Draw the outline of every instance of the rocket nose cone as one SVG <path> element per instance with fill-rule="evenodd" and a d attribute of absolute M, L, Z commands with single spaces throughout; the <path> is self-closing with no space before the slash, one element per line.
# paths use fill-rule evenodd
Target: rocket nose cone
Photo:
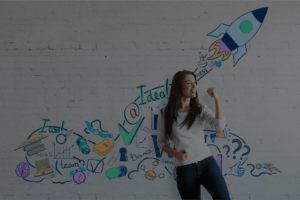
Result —
<path fill-rule="evenodd" d="M 257 20 L 261 23 L 263 22 L 267 12 L 268 8 L 269 7 L 266 7 L 262 8 L 252 11 L 253 14 Z"/>

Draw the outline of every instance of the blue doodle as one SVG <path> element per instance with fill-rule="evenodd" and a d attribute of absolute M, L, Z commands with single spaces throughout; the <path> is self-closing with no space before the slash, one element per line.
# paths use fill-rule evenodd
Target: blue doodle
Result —
<path fill-rule="evenodd" d="M 216 134 L 218 133 L 213 133 L 215 134 L 210 134 L 210 137 L 212 141 L 213 144 L 216 137 Z"/>
<path fill-rule="evenodd" d="M 126 176 L 127 172 L 127 167 L 123 165 L 122 165 L 117 168 L 120 170 L 120 175 L 119 173 L 118 178 L 125 176 Z"/>
<path fill-rule="evenodd" d="M 72 182 L 71 181 L 59 182 L 55 182 L 51 180 L 53 184 L 63 184 L 68 182 Z"/>
<path fill-rule="evenodd" d="M 56 161 L 56 171 L 61 175 L 62 175 L 60 171 L 58 170 L 57 165 L 58 161 Z"/>
<path fill-rule="evenodd" d="M 151 150 L 147 150 L 142 154 L 138 154 L 140 155 L 132 154 L 131 152 L 130 156 L 133 161 L 134 161 L 143 156 L 147 154 L 149 154 L 153 152 Z"/>
<path fill-rule="evenodd" d="M 87 168 L 86 168 L 87 170 L 92 172 L 93 173 L 99 173 L 101 174 L 103 170 L 104 164 L 103 160 L 107 157 L 105 157 L 101 160 L 93 159 L 88 159 L 87 164 Z M 98 172 L 97 170 L 101 162 L 102 166 L 102 170 L 101 168 Z"/>
<path fill-rule="evenodd" d="M 207 143 L 207 136 L 209 135 L 205 135 L 204 137 L 205 139 L 205 143 Z"/>
<path fill-rule="evenodd" d="M 141 163 L 145 160 L 150 159 L 154 159 L 155 161 L 159 161 L 159 159 L 150 157 L 146 158 L 145 158 L 141 161 L 140 162 L 137 167 L 137 170 L 133 170 L 128 174 L 128 178 L 131 179 L 132 179 L 130 176 L 130 174 L 135 172 L 139 172 L 139 170 Z"/>
<path fill-rule="evenodd" d="M 248 145 L 244 145 L 244 147 L 242 147 L 247 149 L 247 152 L 242 154 L 242 156 L 247 155 L 250 153 L 250 147 Z"/>
<path fill-rule="evenodd" d="M 96 143 L 90 140 L 87 141 L 93 144 L 96 145 Z"/>
<path fill-rule="evenodd" d="M 64 144 L 67 140 L 67 136 L 63 134 L 58 134 L 56 137 L 56 142 L 59 144 Z M 58 138 L 63 138 L 62 142 L 61 139 Z"/>
<path fill-rule="evenodd" d="M 242 141 L 243 141 L 244 144 L 246 144 L 246 143 L 242 138 L 237 135 L 230 132 L 228 133 L 237 137 Z"/>
<path fill-rule="evenodd" d="M 118 134 L 118 136 L 113 140 L 115 141 L 119 138 L 120 134 Z"/>
<path fill-rule="evenodd" d="M 207 73 L 202 76 L 198 79 L 197 78 L 197 82 L 210 72 L 213 70 L 211 68 L 208 72 L 207 70 Z"/>
<path fill-rule="evenodd" d="M 245 163 L 248 158 L 244 159 L 246 160 L 241 164 L 241 166 Z"/>
<path fill-rule="evenodd" d="M 73 159 L 77 159 L 79 161 L 79 165 L 82 161 L 83 162 L 83 166 L 85 166 L 85 161 L 78 158 L 74 156 L 73 155 Z"/>
<path fill-rule="evenodd" d="M 233 155 L 234 154 L 241 149 L 242 145 L 241 141 L 237 139 L 233 139 L 232 142 L 233 143 L 238 143 L 238 147 L 233 151 Z M 237 158 L 235 157 L 237 156 L 233 156 L 233 159 Z"/>
<path fill-rule="evenodd" d="M 100 125 L 99 126 L 101 130 L 101 131 L 106 132 L 108 131 L 103 131 L 101 127 L 101 121 L 99 120 L 94 120 L 91 124 L 87 121 L 85 121 L 86 125 L 88 126 L 88 130 L 93 133 L 95 134 L 93 135 L 98 135 L 103 138 L 111 138 L 114 136 L 111 134 L 105 134 L 101 132 L 97 129 L 94 129 L 92 125 L 95 122 L 99 122 Z M 86 127 L 84 130 L 87 134 L 91 134 L 86 131 Z"/>
<path fill-rule="evenodd" d="M 74 132 L 72 133 L 74 134 L 82 138 L 84 137 Z"/>
<path fill-rule="evenodd" d="M 228 167 L 232 173 L 228 174 L 229 175 L 238 176 L 242 176 L 245 172 L 245 168 L 241 167 L 240 168 L 241 162 L 240 160 L 239 162 L 234 165 L 235 166 L 229 167 Z M 227 175 L 226 173 L 225 175 Z"/>
<path fill-rule="evenodd" d="M 263 174 L 271 175 L 276 174 L 278 173 L 273 173 L 261 172 L 260 174 L 256 175 L 255 176 L 252 172 L 254 171 L 255 167 L 253 164 L 249 164 L 246 166 L 252 166 L 253 168 L 250 172 L 251 175 L 255 177 L 258 177 L 262 175 Z"/>
<path fill-rule="evenodd" d="M 160 109 L 161 104 L 163 109 L 167 104 L 164 104 L 164 100 L 162 100 L 158 107 L 155 108 Z"/>
<path fill-rule="evenodd" d="M 120 151 L 120 161 L 128 161 L 127 153 L 127 149 L 125 147 L 121 147 L 123 148 L 120 148 L 119 153 Z"/>
<path fill-rule="evenodd" d="M 139 144 L 136 146 L 138 146 L 146 140 L 146 136 L 141 143 L 140 141 Z"/>
<path fill-rule="evenodd" d="M 209 144 L 206 146 L 213 146 L 217 148 L 219 152 L 220 153 L 221 153 L 220 149 L 215 145 L 213 144 Z"/>
<path fill-rule="evenodd" d="M 229 157 L 228 152 L 229 154 L 230 149 L 229 145 L 225 145 L 224 144 L 223 149 L 226 148 L 228 148 L 226 154 L 229 159 Z"/>
<path fill-rule="evenodd" d="M 165 168 L 169 173 L 171 176 L 172 174 L 166 166 L 165 167 Z"/>
<path fill-rule="evenodd" d="M 222 61 L 220 60 L 215 62 L 215 66 L 219 68 L 222 66 Z"/>
<path fill-rule="evenodd" d="M 204 57 L 201 52 L 199 52 L 200 54 L 199 59 L 200 57 L 200 61 L 198 62 L 198 66 L 201 68 L 205 68 L 207 65 L 207 61 L 204 60 L 207 55 L 207 53 Z"/>
<path fill-rule="evenodd" d="M 35 168 L 35 166 L 31 165 L 29 161 L 28 160 L 27 156 L 25 156 L 27 162 L 31 167 Z"/>
<path fill-rule="evenodd" d="M 39 181 L 34 181 L 23 178 L 23 180 L 34 183 L 39 183 L 46 179 L 50 179 L 48 178 L 44 178 Z M 71 181 L 57 182 L 55 182 L 51 180 L 53 184 L 63 184 L 68 182 L 72 182 Z"/>

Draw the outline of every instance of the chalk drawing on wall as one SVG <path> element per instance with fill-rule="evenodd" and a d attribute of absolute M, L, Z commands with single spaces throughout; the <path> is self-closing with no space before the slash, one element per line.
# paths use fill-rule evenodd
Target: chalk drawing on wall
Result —
<path fill-rule="evenodd" d="M 134 161 L 144 156 L 145 155 L 152 153 L 152 151 L 151 150 L 147 150 L 142 154 L 136 154 L 138 155 L 134 154 L 131 153 L 130 156 L 132 160 L 133 161 Z"/>
<path fill-rule="evenodd" d="M 117 160 L 119 156 L 119 153 L 115 151 L 109 160 L 107 164 L 108 166 L 112 166 Z"/>
<path fill-rule="evenodd" d="M 49 161 L 49 160 L 50 159 L 46 158 L 35 162 L 36 172 L 34 176 L 36 177 L 49 174 L 52 173 L 53 173 L 53 171 L 50 166 Z"/>
<path fill-rule="evenodd" d="M 150 133 L 151 131 L 148 127 L 141 125 L 140 128 L 140 130 L 142 130 L 147 133 Z"/>
<path fill-rule="evenodd" d="M 74 144 L 70 146 L 56 146 L 55 148 L 55 143 L 53 143 L 54 145 L 54 159 L 73 159 L 73 156 L 71 156 L 71 150 L 74 146 Z"/>
<path fill-rule="evenodd" d="M 217 58 L 223 55 L 223 60 L 228 59 L 232 51 L 237 50 L 233 57 L 234 67 L 243 55 L 244 56 L 247 53 L 246 44 L 253 38 L 260 28 L 265 18 L 268 8 L 268 7 L 258 9 L 254 10 L 243 15 L 236 19 L 231 25 L 221 24 L 213 31 L 206 35 L 218 38 L 221 34 L 224 34 L 221 40 L 218 40 L 212 44 L 209 50 L 216 49 L 215 53 L 207 60 L 212 60 Z"/>
<path fill-rule="evenodd" d="M 161 109 L 165 107 L 165 106 L 168 104 L 163 101 L 165 100 L 162 100 L 159 105 L 160 106 L 155 107 L 158 109 Z"/>
<path fill-rule="evenodd" d="M 278 174 L 276 173 L 267 173 L 270 172 L 278 172 L 282 173 L 281 171 L 273 166 L 274 165 L 270 163 L 266 163 L 264 164 L 256 164 L 256 166 L 255 166 L 252 164 L 247 164 L 247 166 L 252 166 L 252 171 L 251 169 L 250 174 L 254 177 L 258 177 L 264 174 L 269 175 Z M 267 172 L 260 172 L 259 174 L 255 174 L 253 173 L 254 169 L 256 171 L 262 171 L 260 170 L 265 169 L 269 171 Z"/>
<path fill-rule="evenodd" d="M 86 179 L 86 176 L 84 172 L 86 170 L 83 168 L 79 168 L 79 170 L 73 171 L 70 172 L 70 176 L 74 175 L 73 176 L 73 181 L 78 184 L 79 184 L 83 183 Z"/>
<path fill-rule="evenodd" d="M 88 134 L 93 133 L 94 135 L 98 135 L 103 138 L 112 138 L 113 136 L 113 134 L 106 134 L 102 132 L 109 132 L 107 131 L 103 131 L 101 127 L 101 121 L 99 120 L 95 120 L 90 123 L 91 122 L 85 121 L 85 122 L 88 127 L 83 130 Z M 99 129 L 94 128 L 96 127 L 99 127 Z M 88 133 L 87 128 L 89 131 Z M 99 124 L 98 126 L 96 125 Z M 100 129 L 101 131 L 98 130 Z"/>
<path fill-rule="evenodd" d="M 76 144 L 78 145 L 79 149 L 82 154 L 88 154 L 90 153 L 90 149 L 86 142 L 86 139 L 79 137 L 78 139 L 77 137 Z"/>
<path fill-rule="evenodd" d="M 172 174 L 175 181 L 177 182 L 177 167 L 174 167 L 173 172 Z"/>
<path fill-rule="evenodd" d="M 106 171 L 106 177 L 110 180 L 111 180 L 118 177 L 119 178 L 126 176 L 127 172 L 127 167 L 123 165 L 122 166 L 111 168 Z"/>
<path fill-rule="evenodd" d="M 22 162 L 16 167 L 15 171 L 16 175 L 20 177 L 25 178 L 30 174 L 30 169 L 28 164 L 24 162 Z"/>
<path fill-rule="evenodd" d="M 126 106 L 125 110 L 124 111 L 124 117 L 127 123 L 131 124 L 129 125 L 134 125 L 138 123 L 141 119 L 142 117 L 140 113 L 140 109 L 138 105 L 134 102 Z"/>
<path fill-rule="evenodd" d="M 22 148 L 27 156 L 31 156 L 40 152 L 46 150 L 44 146 L 44 144 L 42 144 L 40 140 L 45 138 L 49 136 L 44 136 L 41 134 L 37 134 L 32 136 L 31 135 L 30 139 L 20 144 L 15 150 L 15 151 L 21 148 Z"/>
<path fill-rule="evenodd" d="M 211 142 L 214 143 L 216 138 L 225 139 L 229 141 L 228 136 L 229 138 L 226 127 L 224 130 L 218 132 L 214 130 L 203 130 L 203 131 L 211 133 L 212 134 L 209 134 L 210 139 L 211 137 Z M 227 128 L 227 125 L 226 126 Z"/>
<path fill-rule="evenodd" d="M 96 159 L 88 159 L 87 164 L 86 170 L 91 171 L 89 172 L 101 174 L 103 171 L 104 164 L 103 160 L 107 157 L 104 157 L 104 158 L 100 160 Z"/>
<path fill-rule="evenodd" d="M 107 139 L 113 138 L 113 134 L 109 134 L 101 128 L 101 120 L 95 120 L 91 122 L 85 121 L 86 127 L 84 130 L 88 137 L 87 139 L 81 135 L 72 130 L 64 129 L 64 120 L 60 126 L 45 126 L 49 119 L 43 118 L 44 122 L 43 127 L 33 132 L 28 138 L 29 142 L 37 131 L 44 134 L 50 133 L 56 137 L 56 143 L 54 143 L 54 151 L 55 169 L 50 167 L 54 173 L 49 173 L 51 178 L 57 172 L 57 176 L 64 176 L 68 169 L 68 178 L 73 176 L 72 180 L 78 184 L 85 182 L 86 178 L 84 166 L 88 172 L 97 175 L 102 174 L 105 166 L 113 166 L 120 155 L 120 161 L 128 162 L 127 148 L 122 147 L 111 155 L 115 142 L 121 134 L 125 145 L 130 145 L 136 136 L 136 148 L 139 153 L 130 152 L 130 156 L 133 162 L 139 161 L 137 169 L 133 170 L 128 173 L 128 178 L 132 179 L 134 172 L 140 172 L 143 171 L 142 175 L 148 180 L 153 180 L 157 177 L 161 178 L 166 177 L 164 173 L 159 171 L 159 164 L 177 181 L 176 169 L 175 167 L 172 174 L 168 167 L 175 165 L 173 156 L 169 155 L 167 159 L 163 158 L 163 152 L 157 147 L 157 137 L 156 133 L 159 110 L 167 105 L 170 84 L 167 78 L 165 84 L 145 91 L 148 85 L 140 85 L 136 87 L 140 92 L 140 96 L 136 98 L 134 102 L 127 105 L 124 111 L 124 122 L 117 125 L 121 133 L 112 141 Z M 212 44 L 209 51 L 215 49 L 214 55 L 209 58 L 200 52 L 198 65 L 194 72 L 198 81 L 204 77 L 215 68 L 220 68 L 224 65 L 223 61 L 229 58 L 233 50 L 237 49 L 237 52 L 233 55 L 234 67 L 246 51 L 245 43 L 249 42 L 259 29 L 266 14 L 268 8 L 261 8 L 245 14 L 233 22 L 230 26 L 222 24 L 215 30 L 207 35 L 217 37 L 224 33 L 223 39 L 217 41 Z M 204 135 L 206 144 L 217 152 L 216 159 L 219 167 L 225 174 L 240 177 L 245 173 L 245 169 L 242 165 L 246 162 L 251 150 L 244 140 L 236 134 L 229 132 L 226 127 L 223 131 L 203 130 L 209 134 Z M 257 177 L 263 174 L 276 174 L 268 172 L 282 172 L 269 163 L 255 165 L 249 164 L 246 166 L 252 166 L 251 175 Z M 18 165 L 16 171 L 17 175 L 27 181 L 38 183 L 46 179 L 36 180 L 27 180 L 25 176 L 30 176 L 30 168 L 35 169 L 36 167 L 29 162 L 30 157 L 25 156 L 27 163 Z M 106 171 L 106 176 L 109 180 L 126 176 L 128 169 L 123 165 L 118 167 L 112 167 Z M 147 124 L 147 120 L 142 115 L 143 108 L 139 106 L 146 105 L 151 109 L 151 116 L 147 118 L 151 125 Z M 80 156 L 84 156 L 88 161 L 72 156 L 70 151 L 77 144 Z M 101 143 L 93 142 L 91 137 L 104 138 Z M 48 152 L 44 154 L 39 153 L 37 157 L 52 157 Z M 140 154 L 140 148 L 151 148 L 155 148 L 155 152 L 149 149 Z M 90 159 L 92 155 L 104 157 L 101 159 Z M 71 181 L 69 180 L 62 182 L 57 182 L 51 181 L 55 184 L 63 184 Z M 90 146 L 92 143 L 95 154 L 90 152 Z M 105 156 L 109 157 L 109 161 L 104 166 Z M 224 57 L 220 60 L 215 60 L 222 55 Z M 72 160 L 76 161 L 72 163 L 64 163 Z M 267 172 L 257 173 L 260 170 L 264 170 Z M 56 149 L 55 145 L 60 146 L 60 149 Z M 151 156 L 152 153 L 154 157 L 143 157 L 147 156 Z M 48 160 L 48 166 L 52 162 Z M 137 173 L 136 176 L 141 176 L 141 174 Z M 251 14 L 255 17 L 251 19 Z M 62 133 L 68 131 L 65 135 Z M 148 136 L 153 139 L 147 139 Z M 73 141 L 71 145 L 69 141 Z M 161 161 L 157 158 L 162 158 Z"/>
<path fill-rule="evenodd" d="M 267 163 L 263 163 L 265 164 L 257 164 L 256 167 L 257 169 L 264 168 L 270 171 L 271 172 L 273 171 L 271 170 L 277 171 L 281 173 L 283 173 L 281 171 L 274 167 L 273 168 L 273 164 Z"/>
<path fill-rule="evenodd" d="M 136 148 L 152 148 L 148 146 L 150 144 L 146 145 L 149 147 L 142 146 L 147 143 L 146 142 L 147 137 L 143 137 L 143 138 L 140 142 L 138 139 L 138 134 L 136 137 Z"/>
<path fill-rule="evenodd" d="M 119 151 L 120 153 L 120 161 L 128 161 L 127 152 L 127 148 L 123 147 L 122 148 L 121 147 Z"/>
<path fill-rule="evenodd" d="M 224 175 L 224 176 L 229 175 L 238 176 L 242 176 L 245 172 L 245 168 L 241 167 L 241 161 L 240 161 L 234 165 L 230 167 L 227 167 L 230 169 L 230 173 Z"/>
<path fill-rule="evenodd" d="M 209 64 L 209 65 L 211 69 L 215 67 L 216 67 L 220 68 L 222 65 L 222 61 L 220 60 L 218 61 L 211 61 Z"/>
<path fill-rule="evenodd" d="M 161 163 L 163 164 L 170 165 L 175 165 L 175 162 L 164 159 L 161 159 Z"/>
<path fill-rule="evenodd" d="M 118 126 L 121 133 L 122 137 L 124 141 L 124 144 L 127 145 L 131 144 L 131 143 L 133 139 L 137 133 L 141 125 L 145 118 L 144 116 L 135 126 L 129 133 L 122 125 L 118 123 Z"/>
<path fill-rule="evenodd" d="M 199 55 L 200 61 L 198 62 L 198 66 L 201 68 L 205 68 L 207 65 L 207 61 L 203 60 L 206 58 L 207 54 L 205 56 L 200 52 L 199 51 L 200 57 Z"/>
<path fill-rule="evenodd" d="M 227 154 L 230 152 L 230 148 L 229 145 L 225 145 L 224 144 L 223 149 L 226 148 L 227 148 L 226 154 L 228 159 L 230 156 Z"/>
<path fill-rule="evenodd" d="M 93 147 L 93 151 L 97 154 L 101 156 L 105 156 L 106 155 L 113 150 L 114 146 L 114 142 L 107 139 L 105 139 L 100 143 L 98 144 Z"/>
<path fill-rule="evenodd" d="M 142 159 L 138 165 L 136 170 L 133 170 L 128 173 L 128 178 L 131 179 L 132 179 L 131 176 L 131 174 L 136 172 L 139 173 L 140 168 L 141 170 L 145 170 L 146 169 L 146 165 L 142 165 L 143 162 L 145 161 L 149 161 L 153 160 L 151 164 L 153 165 L 152 171 L 154 168 L 154 167 L 158 165 L 159 161 L 159 159 L 151 157 L 146 157 L 148 158 L 144 158 L 143 161 Z M 151 172 L 149 172 L 149 173 L 152 177 Z M 147 173 L 146 171 L 145 174 Z"/>
<path fill-rule="evenodd" d="M 156 178 L 156 174 L 154 170 L 152 169 L 148 171 L 146 171 L 146 167 L 147 166 L 143 165 L 140 167 L 142 168 L 140 169 L 145 171 L 145 178 L 149 180 L 154 180 Z M 162 173 L 161 173 L 157 176 L 160 178 L 164 178 L 166 176 Z M 153 168 L 159 164 L 159 163 L 158 161 L 154 161 L 153 164 L 154 167 Z"/>

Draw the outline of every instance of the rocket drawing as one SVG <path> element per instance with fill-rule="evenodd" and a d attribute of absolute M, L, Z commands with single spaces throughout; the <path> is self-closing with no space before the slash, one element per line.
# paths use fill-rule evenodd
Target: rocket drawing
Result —
<path fill-rule="evenodd" d="M 223 54 L 223 60 L 228 59 L 230 55 L 233 50 L 237 49 L 236 53 L 233 55 L 234 67 L 243 55 L 244 56 L 247 52 L 246 45 L 254 36 L 260 28 L 265 18 L 268 8 L 267 6 L 263 8 L 257 9 L 249 12 L 241 16 L 234 21 L 231 25 L 221 24 L 213 31 L 206 35 L 211 36 L 218 37 L 222 34 L 224 34 L 221 40 L 218 40 L 212 44 L 209 50 L 216 49 L 215 53 L 207 60 L 212 60 L 217 58 Z"/>

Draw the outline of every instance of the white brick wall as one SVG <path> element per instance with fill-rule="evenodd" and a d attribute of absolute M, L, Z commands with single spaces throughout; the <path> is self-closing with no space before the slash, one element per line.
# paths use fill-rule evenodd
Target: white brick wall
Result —
<path fill-rule="evenodd" d="M 100 120 L 102 129 L 113 135 L 112 142 L 120 132 L 117 123 L 124 124 L 124 109 L 140 95 L 139 85 L 147 85 L 143 92 L 163 85 L 168 77 L 170 84 L 174 74 L 179 70 L 185 69 L 193 71 L 198 67 L 199 52 L 211 54 L 208 50 L 211 44 L 218 39 L 206 35 L 218 27 L 220 23 L 230 24 L 240 16 L 250 11 L 263 7 L 269 7 L 267 15 L 259 31 L 247 45 L 247 54 L 233 67 L 232 55 L 228 60 L 222 62 L 221 68 L 215 68 L 198 82 L 199 99 L 215 111 L 214 103 L 205 91 L 209 87 L 216 87 L 220 97 L 230 131 L 244 140 L 251 150 L 244 165 L 245 173 L 241 176 L 225 175 L 232 200 L 242 199 L 257 200 L 264 199 L 295 200 L 300 198 L 299 185 L 299 120 L 299 73 L 299 35 L 300 3 L 293 1 L 265 1 L 261 2 L 245 1 L 202 2 L 140 1 L 114 2 L 0 2 L 0 65 L 1 149 L 0 153 L 1 165 L 0 199 L 110 199 L 180 199 L 176 183 L 165 167 L 172 172 L 174 166 L 160 163 L 153 170 L 157 176 L 162 172 L 165 178 L 146 179 L 143 170 L 139 168 L 139 173 L 132 173 L 129 180 L 128 174 L 137 167 L 144 158 L 156 156 L 151 134 L 158 134 L 153 129 L 150 134 L 139 130 L 137 136 L 140 143 L 145 136 L 144 148 L 136 148 L 136 137 L 130 145 L 124 145 L 121 135 L 114 143 L 114 150 L 107 155 L 102 174 L 86 171 L 86 181 L 77 185 L 68 174 L 77 167 L 62 170 L 59 165 L 60 175 L 55 168 L 55 162 L 76 163 L 77 159 L 48 159 L 55 173 L 53 178 L 48 175 L 35 178 L 36 169 L 30 166 L 30 175 L 24 180 L 16 175 L 15 170 L 18 164 L 27 161 L 23 150 L 13 151 L 32 133 L 43 126 L 43 118 L 49 119 L 47 126 L 60 126 L 65 121 L 64 128 L 71 130 L 98 144 L 103 140 L 101 137 L 85 133 L 86 121 Z M 237 144 L 230 141 L 236 137 L 232 135 L 229 141 L 217 138 L 214 144 L 219 147 L 223 156 L 222 174 L 229 173 L 229 168 L 236 164 L 245 148 L 236 153 L 237 159 L 233 159 L 233 151 L 237 148 Z M 91 150 L 90 155 L 82 155 L 75 141 L 79 137 L 71 133 L 64 146 L 74 145 L 71 154 L 83 160 L 103 158 L 92 151 L 93 143 L 88 143 Z M 141 115 L 145 118 L 143 125 L 151 129 L 151 113 L 149 106 L 153 107 L 154 114 L 158 112 L 159 101 L 140 106 Z M 118 152 L 122 146 L 128 149 L 128 162 L 117 161 L 112 167 L 107 164 L 114 151 Z M 108 169 L 125 165 L 128 169 L 127 176 L 108 180 L 105 174 Z M 40 153 L 53 153 L 56 133 L 42 133 L 50 137 L 41 141 L 45 146 L 46 150 Z M 252 165 L 270 163 L 282 173 L 265 169 L 255 169 L 252 173 Z M 129 154 L 143 154 L 147 149 L 153 152 L 133 161 Z M 27 157 L 29 164 L 46 157 L 34 155 Z M 202 199 L 212 199 L 207 191 L 202 187 Z M 228 159 L 223 147 L 226 142 L 231 148 Z M 153 166 L 149 158 L 145 171 L 152 170 Z M 265 174 L 255 177 L 250 174 L 258 175 L 262 172 L 277 173 L 272 175 Z M 134 127 L 126 122 L 124 126 L 128 131 Z M 209 147 L 215 156 L 218 152 L 215 147 Z M 173 161 L 164 153 L 161 159 Z M 47 178 L 39 183 L 29 182 L 25 180 L 38 181 Z M 69 180 L 73 181 L 62 184 L 53 184 Z M 211 143 L 209 135 L 206 140 Z"/>

